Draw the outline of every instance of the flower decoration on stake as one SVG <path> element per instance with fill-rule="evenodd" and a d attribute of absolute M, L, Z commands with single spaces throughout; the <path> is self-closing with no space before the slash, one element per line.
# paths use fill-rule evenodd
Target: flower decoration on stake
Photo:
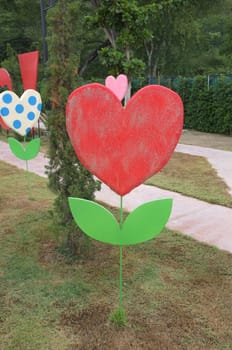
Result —
<path fill-rule="evenodd" d="M 117 96 L 120 101 L 124 98 L 127 92 L 128 86 L 128 79 L 126 75 L 122 74 L 121 74 L 116 77 L 116 78 L 110 75 L 111 76 L 106 77 L 105 82 L 105 86 L 109 89 Z"/>
<path fill-rule="evenodd" d="M 10 128 L 20 135 L 24 137 L 24 143 L 26 140 L 26 136 L 30 131 L 37 121 L 40 115 L 42 108 L 42 104 L 40 94 L 36 91 L 32 89 L 27 89 L 20 98 L 12 91 L 5 91 L 0 94 L 0 113 L 5 124 Z M 26 166 L 28 182 L 28 191 L 30 196 L 30 183 L 28 167 L 28 161 L 36 157 L 39 151 L 40 147 L 40 139 L 38 138 L 31 140 L 25 148 L 19 141 L 12 137 L 8 138 L 9 145 L 13 154 L 18 158 L 26 161 Z"/>
<path fill-rule="evenodd" d="M 84 166 L 120 196 L 120 221 L 118 222 L 112 214 L 102 206 L 94 202 L 78 198 L 69 198 L 69 203 L 74 220 L 85 233 L 91 237 L 102 242 L 120 246 L 119 297 L 119 312 L 123 312 L 122 295 L 122 253 L 123 246 L 144 242 L 151 239 L 161 232 L 168 220 L 172 207 L 172 199 L 155 200 L 142 205 L 129 214 L 123 223 L 123 196 L 163 168 L 170 158 L 180 137 L 183 125 L 183 105 L 180 97 L 170 89 L 156 85 L 147 86 L 138 91 L 129 101 L 126 107 L 121 106 L 120 98 L 109 87 L 95 83 L 83 86 L 73 91 L 69 97 L 66 108 L 66 125 L 68 134 L 76 154 Z"/>

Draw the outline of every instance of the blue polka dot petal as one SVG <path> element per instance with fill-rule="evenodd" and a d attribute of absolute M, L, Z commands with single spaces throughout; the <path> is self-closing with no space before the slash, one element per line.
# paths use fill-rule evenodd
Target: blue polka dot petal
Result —
<path fill-rule="evenodd" d="M 29 134 L 31 130 L 32 129 L 28 128 L 25 130 L 26 134 Z"/>
<path fill-rule="evenodd" d="M 33 120 L 35 119 L 35 113 L 33 112 L 29 112 L 27 115 L 28 120 L 32 121 Z"/>
<path fill-rule="evenodd" d="M 19 129 L 21 126 L 21 121 L 19 120 L 14 120 L 13 125 L 13 126 L 15 129 Z"/>
<path fill-rule="evenodd" d="M 24 111 L 24 106 L 21 104 L 17 104 L 15 108 L 16 112 L 20 114 L 21 113 Z"/>
<path fill-rule="evenodd" d="M 9 93 L 5 93 L 7 94 L 4 94 L 3 98 L 2 98 L 4 103 L 9 104 L 12 102 L 12 97 Z"/>
<path fill-rule="evenodd" d="M 28 103 L 33 106 L 34 105 L 36 105 L 37 101 L 36 97 L 34 96 L 30 96 L 28 99 Z"/>
<path fill-rule="evenodd" d="M 42 103 L 38 104 L 37 108 L 39 112 L 40 111 L 42 110 Z"/>
<path fill-rule="evenodd" d="M 7 107 L 3 107 L 2 109 L 1 107 L 1 113 L 0 113 L 2 117 L 7 117 L 9 114 L 9 109 Z"/>

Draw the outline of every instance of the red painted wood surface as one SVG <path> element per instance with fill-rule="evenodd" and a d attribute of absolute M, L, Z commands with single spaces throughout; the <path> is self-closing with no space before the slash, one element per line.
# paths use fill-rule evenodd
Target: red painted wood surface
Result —
<path fill-rule="evenodd" d="M 12 91 L 13 89 L 12 83 L 10 75 L 6 69 L 2 68 L 0 68 L 0 87 L 2 87 L 7 86 L 8 88 L 8 89 Z"/>
<path fill-rule="evenodd" d="M 9 128 L 4 122 L 1 116 L 0 117 L 0 125 L 3 129 L 8 130 L 9 130 Z"/>
<path fill-rule="evenodd" d="M 66 109 L 66 121 L 67 131 L 77 156 L 85 167 L 118 194 L 123 195 L 129 192 L 164 167 L 170 158 L 180 137 L 183 125 L 183 105 L 179 95 L 167 88 L 156 85 L 150 85 L 138 91 L 130 100 L 124 109 L 118 98 L 108 89 L 104 86 L 99 84 L 90 84 L 74 90 L 69 97 Z"/>
<path fill-rule="evenodd" d="M 34 51 L 26 53 L 22 54 L 19 54 L 18 57 L 20 68 L 23 85 L 24 90 L 31 89 L 32 89 L 36 90 L 37 84 L 38 69 L 39 51 Z"/>
<path fill-rule="evenodd" d="M 10 75 L 6 69 L 2 68 L 0 68 L 0 87 L 2 87 L 2 88 L 6 86 L 8 87 L 8 89 L 12 91 L 13 89 L 12 83 Z M 9 128 L 4 122 L 1 116 L 0 117 L 0 126 L 6 130 L 9 130 Z"/>

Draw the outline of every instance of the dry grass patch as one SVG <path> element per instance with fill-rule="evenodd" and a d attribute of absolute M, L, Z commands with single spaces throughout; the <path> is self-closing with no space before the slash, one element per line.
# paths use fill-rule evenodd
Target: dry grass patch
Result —
<path fill-rule="evenodd" d="M 182 133 L 181 140 L 180 138 L 180 143 L 197 146 L 213 148 L 215 149 L 228 151 L 232 151 L 232 136 L 219 135 L 219 134 L 206 133 L 193 130 L 189 130 L 185 129 Z"/>
<path fill-rule="evenodd" d="M 175 152 L 166 166 L 157 174 L 146 181 L 146 184 L 153 185 L 176 192 L 208 202 L 225 206 L 232 207 L 232 198 L 229 193 L 227 185 L 223 181 L 209 163 L 204 157 L 195 156 L 177 152 Z"/>
<path fill-rule="evenodd" d="M 0 161 L 0 170 L 1 184 L 5 187 L 0 190 L 0 220 L 1 224 L 0 229 L 0 234 L 4 231 L 12 227 L 12 221 L 14 221 L 15 225 L 26 217 L 31 213 L 35 213 L 38 208 L 42 210 L 50 209 L 54 200 L 54 196 L 51 192 L 47 190 L 47 182 L 42 178 L 30 172 L 31 192 L 33 200 L 29 199 L 27 184 L 26 172 L 6 163 Z"/>

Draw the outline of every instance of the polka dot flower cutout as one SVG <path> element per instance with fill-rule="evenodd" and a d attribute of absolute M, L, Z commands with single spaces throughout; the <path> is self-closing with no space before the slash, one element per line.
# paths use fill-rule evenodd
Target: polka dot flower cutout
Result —
<path fill-rule="evenodd" d="M 22 136 L 26 135 L 36 123 L 40 115 L 42 108 L 41 96 L 37 91 L 30 89 L 26 90 L 20 98 L 12 91 L 5 91 L 0 94 L 0 114 L 2 118 L 6 125 Z"/>

